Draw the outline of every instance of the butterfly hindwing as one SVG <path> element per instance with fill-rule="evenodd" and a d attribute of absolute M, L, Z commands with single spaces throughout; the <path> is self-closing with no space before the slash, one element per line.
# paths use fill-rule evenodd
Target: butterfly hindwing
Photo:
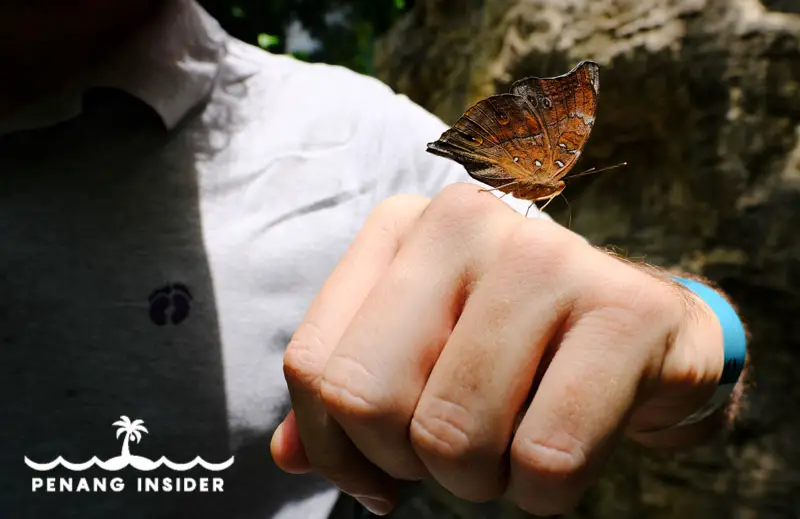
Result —
<path fill-rule="evenodd" d="M 543 78 L 531 77 L 515 82 L 512 86 L 511 92 L 525 98 L 539 114 L 550 137 L 553 154 L 551 179 L 555 180 L 565 175 L 575 163 L 588 139 L 594 124 L 599 90 L 599 67 L 595 62 L 583 61 L 566 74 L 552 78 Z"/>

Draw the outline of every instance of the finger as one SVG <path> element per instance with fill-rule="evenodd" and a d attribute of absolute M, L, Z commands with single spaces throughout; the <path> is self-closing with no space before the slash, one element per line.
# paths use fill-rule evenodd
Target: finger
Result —
<path fill-rule="evenodd" d="M 294 412 L 290 411 L 284 421 L 279 425 L 274 434 L 270 444 L 270 448 L 272 456 L 279 468 L 289 473 L 298 474 L 309 472 L 312 468 L 300 439 Z"/>
<path fill-rule="evenodd" d="M 719 433 L 728 420 L 724 406 L 700 422 L 663 431 L 629 434 L 630 437 L 647 448 L 664 452 L 671 452 L 683 450 L 697 445 L 712 438 Z"/>
<path fill-rule="evenodd" d="M 696 423 L 674 426 L 708 403 L 718 388 L 724 365 L 723 331 L 718 318 L 711 308 L 699 297 L 682 286 L 670 287 L 683 305 L 685 312 L 679 331 L 665 357 L 658 377 L 637 408 L 626 430 L 626 435 L 649 448 L 669 450 L 696 445 L 718 433 L 726 421 L 728 412 L 737 405 L 743 386 L 735 387 L 728 404 L 710 416 Z"/>
<path fill-rule="evenodd" d="M 583 257 L 588 267 L 578 284 L 584 290 L 560 332 L 562 338 L 530 406 L 520 424 L 511 446 L 511 473 L 508 496 L 526 511 L 539 515 L 553 515 L 567 512 L 575 506 L 588 485 L 596 479 L 625 427 L 642 382 L 666 347 L 667 338 L 675 331 L 671 326 L 678 321 L 659 302 L 646 299 L 652 293 L 662 293 L 654 287 L 656 280 L 596 251 L 596 262 Z"/>
<path fill-rule="evenodd" d="M 470 296 L 459 320 L 436 364 L 418 404 L 411 426 L 411 439 L 416 451 L 436 480 L 455 495 L 473 501 L 484 501 L 500 497 L 506 489 L 508 470 L 507 451 L 517 414 L 527 399 L 541 358 L 570 304 L 570 294 L 559 288 L 565 283 L 561 262 L 580 242 L 547 221 L 519 221 L 503 244 L 491 270 L 479 280 L 477 289 Z"/>
<path fill-rule="evenodd" d="M 322 385 L 322 396 L 328 409 L 362 453 L 375 464 L 398 479 L 419 479 L 428 474 L 410 444 L 408 431 L 415 407 L 433 366 L 457 319 L 472 277 L 479 276 L 481 259 L 495 249 L 495 242 L 509 220 L 522 220 L 501 202 L 471 185 L 455 185 L 448 188 L 433 202 L 408 237 L 384 278 L 377 284 L 356 316 L 327 365 Z"/>
<path fill-rule="evenodd" d="M 309 462 L 315 469 L 347 493 L 356 496 L 370 496 L 388 501 L 394 500 L 393 481 L 363 457 L 337 424 L 327 413 L 319 398 L 320 381 L 329 357 L 336 347 L 342 335 L 366 296 L 391 262 L 406 231 L 420 215 L 427 203 L 424 198 L 413 196 L 399 196 L 382 203 L 370 217 L 341 262 L 331 275 L 312 304 L 286 350 L 284 369 L 300 438 Z M 285 442 L 275 445 L 279 451 Z M 277 452 L 281 458 L 285 452 Z"/>

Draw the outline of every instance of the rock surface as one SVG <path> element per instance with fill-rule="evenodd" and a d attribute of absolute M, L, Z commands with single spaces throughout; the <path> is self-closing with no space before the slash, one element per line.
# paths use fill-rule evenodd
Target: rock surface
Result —
<path fill-rule="evenodd" d="M 764 519 L 800 517 L 800 398 L 800 386 L 795 383 L 800 347 L 800 227 L 800 1 L 789 0 L 418 0 L 416 8 L 379 43 L 376 54 L 379 77 L 452 124 L 470 104 L 495 93 L 505 92 L 512 81 L 528 75 L 549 76 L 563 74 L 584 58 L 601 64 L 598 120 L 577 170 L 629 161 L 629 167 L 569 181 L 565 192 L 571 207 L 557 198 L 547 209 L 554 217 L 597 244 L 610 245 L 630 257 L 705 275 L 723 287 L 737 302 L 754 338 L 749 348 L 754 370 L 746 407 L 729 438 L 665 459 L 628 445 L 621 448 L 603 479 L 590 490 L 580 508 L 567 518 L 753 518 Z M 519 517 L 513 509 L 501 503 L 469 506 L 430 486 L 407 501 L 398 515 L 421 517 Z"/>

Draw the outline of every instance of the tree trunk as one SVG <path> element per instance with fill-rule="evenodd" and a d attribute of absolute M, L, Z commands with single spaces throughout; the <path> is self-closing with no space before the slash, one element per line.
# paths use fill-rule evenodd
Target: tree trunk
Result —
<path fill-rule="evenodd" d="M 123 442 L 121 453 L 121 457 L 125 458 L 130 457 L 129 446 L 130 433 L 126 433 Z"/>

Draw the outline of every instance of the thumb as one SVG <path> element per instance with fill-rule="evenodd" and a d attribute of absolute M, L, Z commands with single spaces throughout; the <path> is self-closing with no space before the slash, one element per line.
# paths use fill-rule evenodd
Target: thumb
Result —
<path fill-rule="evenodd" d="M 270 450 L 274 460 L 278 467 L 286 472 L 293 474 L 301 474 L 311 471 L 311 465 L 306 455 L 305 450 L 299 435 L 295 418 L 294 411 L 290 411 L 284 420 L 274 432 L 270 445 Z"/>

